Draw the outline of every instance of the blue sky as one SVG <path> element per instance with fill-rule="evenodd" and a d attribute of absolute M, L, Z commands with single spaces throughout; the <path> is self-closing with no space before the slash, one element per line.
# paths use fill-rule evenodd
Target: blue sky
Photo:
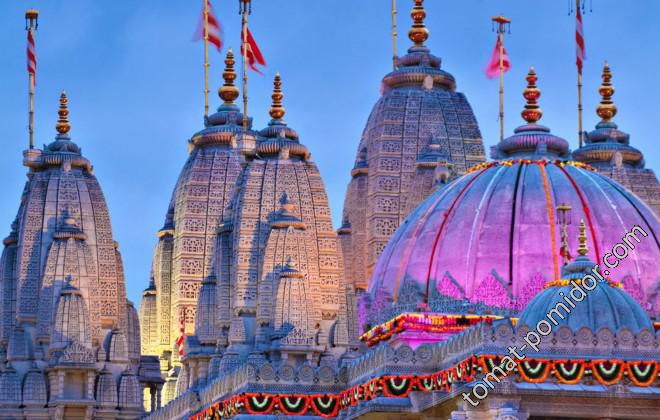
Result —
<path fill-rule="evenodd" d="M 115 237 L 120 243 L 125 265 L 128 295 L 136 304 L 147 283 L 152 251 L 176 178 L 186 158 L 186 140 L 203 125 L 203 44 L 191 42 L 203 0 L 119 0 L 115 1 L 69 0 L 0 0 L 0 37 L 4 49 L 0 57 L 0 113 L 4 132 L 0 157 L 0 187 L 4 193 L 0 206 L 0 235 L 5 236 L 16 213 L 26 174 L 20 155 L 28 145 L 24 12 L 29 6 L 40 9 L 40 25 L 36 38 L 39 61 L 36 107 L 36 145 L 53 140 L 59 91 L 64 89 L 69 93 L 71 134 L 93 164 L 109 204 Z M 277 70 L 282 73 L 288 120 L 311 150 L 326 183 L 336 225 L 339 221 L 344 193 L 362 129 L 378 96 L 381 77 L 391 69 L 390 0 L 255 0 L 250 26 L 268 62 L 265 76 L 250 75 L 250 112 L 257 128 L 267 124 L 272 77 Z M 567 0 L 426 0 L 431 48 L 443 61 L 443 68 L 456 76 L 459 91 L 465 92 L 476 114 L 487 148 L 498 140 L 498 83 L 484 78 L 483 69 L 495 42 L 489 17 L 501 13 L 513 19 L 511 35 L 507 35 L 506 44 L 513 68 L 506 76 L 506 133 L 519 125 L 525 74 L 532 64 L 538 73 L 544 124 L 576 146 L 576 91 L 574 17 L 569 18 Z M 660 170 L 657 133 L 660 44 L 660 2 L 653 0 L 618 1 L 593 0 L 593 12 L 584 16 L 588 59 L 584 79 L 585 128 L 591 129 L 598 120 L 594 112 L 603 60 L 610 61 L 617 90 L 614 100 L 620 111 L 616 118 L 620 128 L 631 134 L 631 142 L 645 153 L 648 166 Z M 214 0 L 216 11 L 225 29 L 225 45 L 238 49 L 240 26 L 236 0 Z M 408 49 L 407 31 L 412 0 L 399 0 L 399 54 Z M 220 83 L 222 56 L 211 53 L 211 108 L 220 104 L 215 92 Z"/>

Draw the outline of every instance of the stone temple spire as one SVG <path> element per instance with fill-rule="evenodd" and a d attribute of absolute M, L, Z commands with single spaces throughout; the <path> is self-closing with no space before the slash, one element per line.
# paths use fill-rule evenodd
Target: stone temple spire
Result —
<path fill-rule="evenodd" d="M 413 20 L 413 24 L 408 33 L 409 39 L 414 42 L 416 47 L 423 47 L 425 42 L 429 36 L 429 30 L 425 25 L 424 20 L 426 17 L 426 12 L 423 6 L 423 0 L 415 0 L 415 4 L 411 12 L 411 16 Z"/>
<path fill-rule="evenodd" d="M 480 130 L 472 109 L 465 95 L 456 91 L 456 81 L 453 75 L 442 67 L 442 59 L 432 53 L 426 44 L 430 34 L 425 21 L 427 14 L 423 0 L 414 0 L 411 13 L 412 25 L 407 33 L 411 43 L 406 53 L 395 58 L 395 69 L 384 76 L 380 85 L 380 97 L 372 110 L 356 149 L 356 158 L 346 196 L 343 218 L 345 229 L 341 229 L 345 264 L 345 278 L 357 289 L 366 289 L 373 269 L 392 235 L 413 208 L 435 189 L 434 170 L 440 157 L 454 168 L 453 173 L 458 177 L 468 169 L 487 160 Z"/>

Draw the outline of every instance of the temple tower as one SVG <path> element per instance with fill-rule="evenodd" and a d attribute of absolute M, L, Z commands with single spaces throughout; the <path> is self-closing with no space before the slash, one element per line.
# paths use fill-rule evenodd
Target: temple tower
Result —
<path fill-rule="evenodd" d="M 253 153 L 255 140 L 252 130 L 243 135 L 243 117 L 234 101 L 239 97 L 239 89 L 233 84 L 237 77 L 233 52 L 229 49 L 225 60 L 224 83 L 217 92 L 223 102 L 216 112 L 206 118 L 204 129 L 193 135 L 189 142 L 189 155 L 176 184 L 163 228 L 158 232 L 158 241 L 154 254 L 152 268 L 153 290 L 148 289 L 143 296 L 142 322 L 153 328 L 151 319 L 157 322 L 157 334 L 143 334 L 142 347 L 152 353 L 161 357 L 163 371 L 170 369 L 179 359 L 174 345 L 180 335 L 180 324 L 182 320 L 186 334 L 192 334 L 195 327 L 196 307 L 199 291 L 203 281 L 212 273 L 213 250 L 218 224 L 226 215 L 226 209 L 245 160 L 244 155 Z M 155 295 L 155 305 L 150 304 Z"/>
<path fill-rule="evenodd" d="M 42 149 L 32 148 L 24 152 L 24 164 L 29 170 L 17 217 L 7 238 L 0 263 L 0 300 L 2 304 L 0 323 L 0 386 L 0 418 L 90 418 L 95 417 L 136 419 L 142 416 L 142 386 L 137 376 L 141 361 L 139 349 L 140 329 L 135 310 L 126 298 L 123 269 L 117 243 L 113 239 L 107 204 L 89 161 L 70 137 L 68 97 L 62 92 L 55 140 Z M 106 395 L 124 395 L 108 405 L 104 403 Z"/>
<path fill-rule="evenodd" d="M 413 44 L 407 54 L 397 59 L 398 68 L 386 75 L 382 82 L 382 94 L 373 109 L 360 141 L 344 204 L 343 225 L 339 231 L 345 263 L 347 281 L 357 289 L 366 289 L 369 278 L 378 258 L 391 236 L 412 208 L 432 192 L 438 182 L 446 182 L 473 166 L 485 161 L 485 150 L 475 116 L 464 94 L 456 91 L 456 83 L 453 76 L 441 68 L 441 59 L 433 55 L 425 44 L 430 34 L 424 22 L 426 15 L 422 0 L 417 0 L 411 13 L 413 24 L 408 35 Z"/>
<path fill-rule="evenodd" d="M 236 186 L 236 192 L 217 231 L 214 275 L 205 279 L 198 301 L 198 316 L 195 335 L 187 339 L 184 366 L 179 378 L 179 392 L 203 385 L 207 381 L 236 370 L 247 362 L 259 365 L 266 363 L 297 368 L 306 364 L 317 366 L 321 363 L 336 363 L 348 344 L 346 290 L 336 234 L 333 230 L 328 200 L 322 179 L 307 147 L 300 142 L 298 135 L 284 120 L 282 84 L 279 74 L 275 78 L 269 126 L 260 132 L 254 157 L 249 158 Z"/>

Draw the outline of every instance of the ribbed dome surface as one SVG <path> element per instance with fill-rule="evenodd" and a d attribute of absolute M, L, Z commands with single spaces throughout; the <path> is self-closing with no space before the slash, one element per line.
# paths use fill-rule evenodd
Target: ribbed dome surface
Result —
<path fill-rule="evenodd" d="M 626 286 L 632 295 L 647 299 L 660 270 L 660 252 L 656 236 L 660 231 L 656 216 L 644 203 L 610 179 L 573 164 L 526 160 L 489 163 L 467 174 L 428 197 L 405 221 L 393 237 L 379 261 L 371 281 L 368 299 L 378 301 L 392 299 L 396 302 L 404 280 L 419 287 L 421 302 L 428 282 L 430 295 L 434 292 L 457 299 L 516 310 L 521 308 L 537 294 L 545 283 L 560 277 L 559 236 L 555 207 L 562 202 L 571 205 L 573 223 L 569 227 L 569 238 L 576 238 L 577 220 L 584 219 L 589 233 L 589 257 L 594 261 L 601 261 L 604 254 L 637 224 L 648 233 L 616 270 L 617 277 L 631 276 Z M 366 316 L 363 310 L 362 321 L 373 321 L 378 315 Z"/>

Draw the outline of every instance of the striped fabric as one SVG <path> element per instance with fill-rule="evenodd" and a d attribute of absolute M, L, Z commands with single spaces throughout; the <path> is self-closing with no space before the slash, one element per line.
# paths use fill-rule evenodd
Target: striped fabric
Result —
<path fill-rule="evenodd" d="M 28 74 L 32 75 L 36 86 L 36 77 L 37 61 L 35 45 L 33 30 L 28 30 L 27 47 L 27 68 Z"/>
<path fill-rule="evenodd" d="M 210 0 L 208 0 L 208 42 L 214 45 L 218 51 L 221 51 L 223 44 L 222 40 L 223 30 L 221 25 L 215 14 L 213 7 Z M 204 32 L 205 22 L 204 9 L 202 9 L 201 18 L 194 36 L 193 41 L 204 39 Z"/>
<path fill-rule="evenodd" d="M 184 356 L 184 349 L 185 329 L 185 325 L 183 316 L 180 320 L 180 333 L 179 337 L 176 342 L 178 349 L 179 356 Z"/>
<path fill-rule="evenodd" d="M 578 70 L 579 74 L 582 74 L 583 65 L 583 61 L 586 60 L 585 44 L 583 32 L 583 24 L 582 15 L 578 6 L 576 13 L 576 63 Z"/>

